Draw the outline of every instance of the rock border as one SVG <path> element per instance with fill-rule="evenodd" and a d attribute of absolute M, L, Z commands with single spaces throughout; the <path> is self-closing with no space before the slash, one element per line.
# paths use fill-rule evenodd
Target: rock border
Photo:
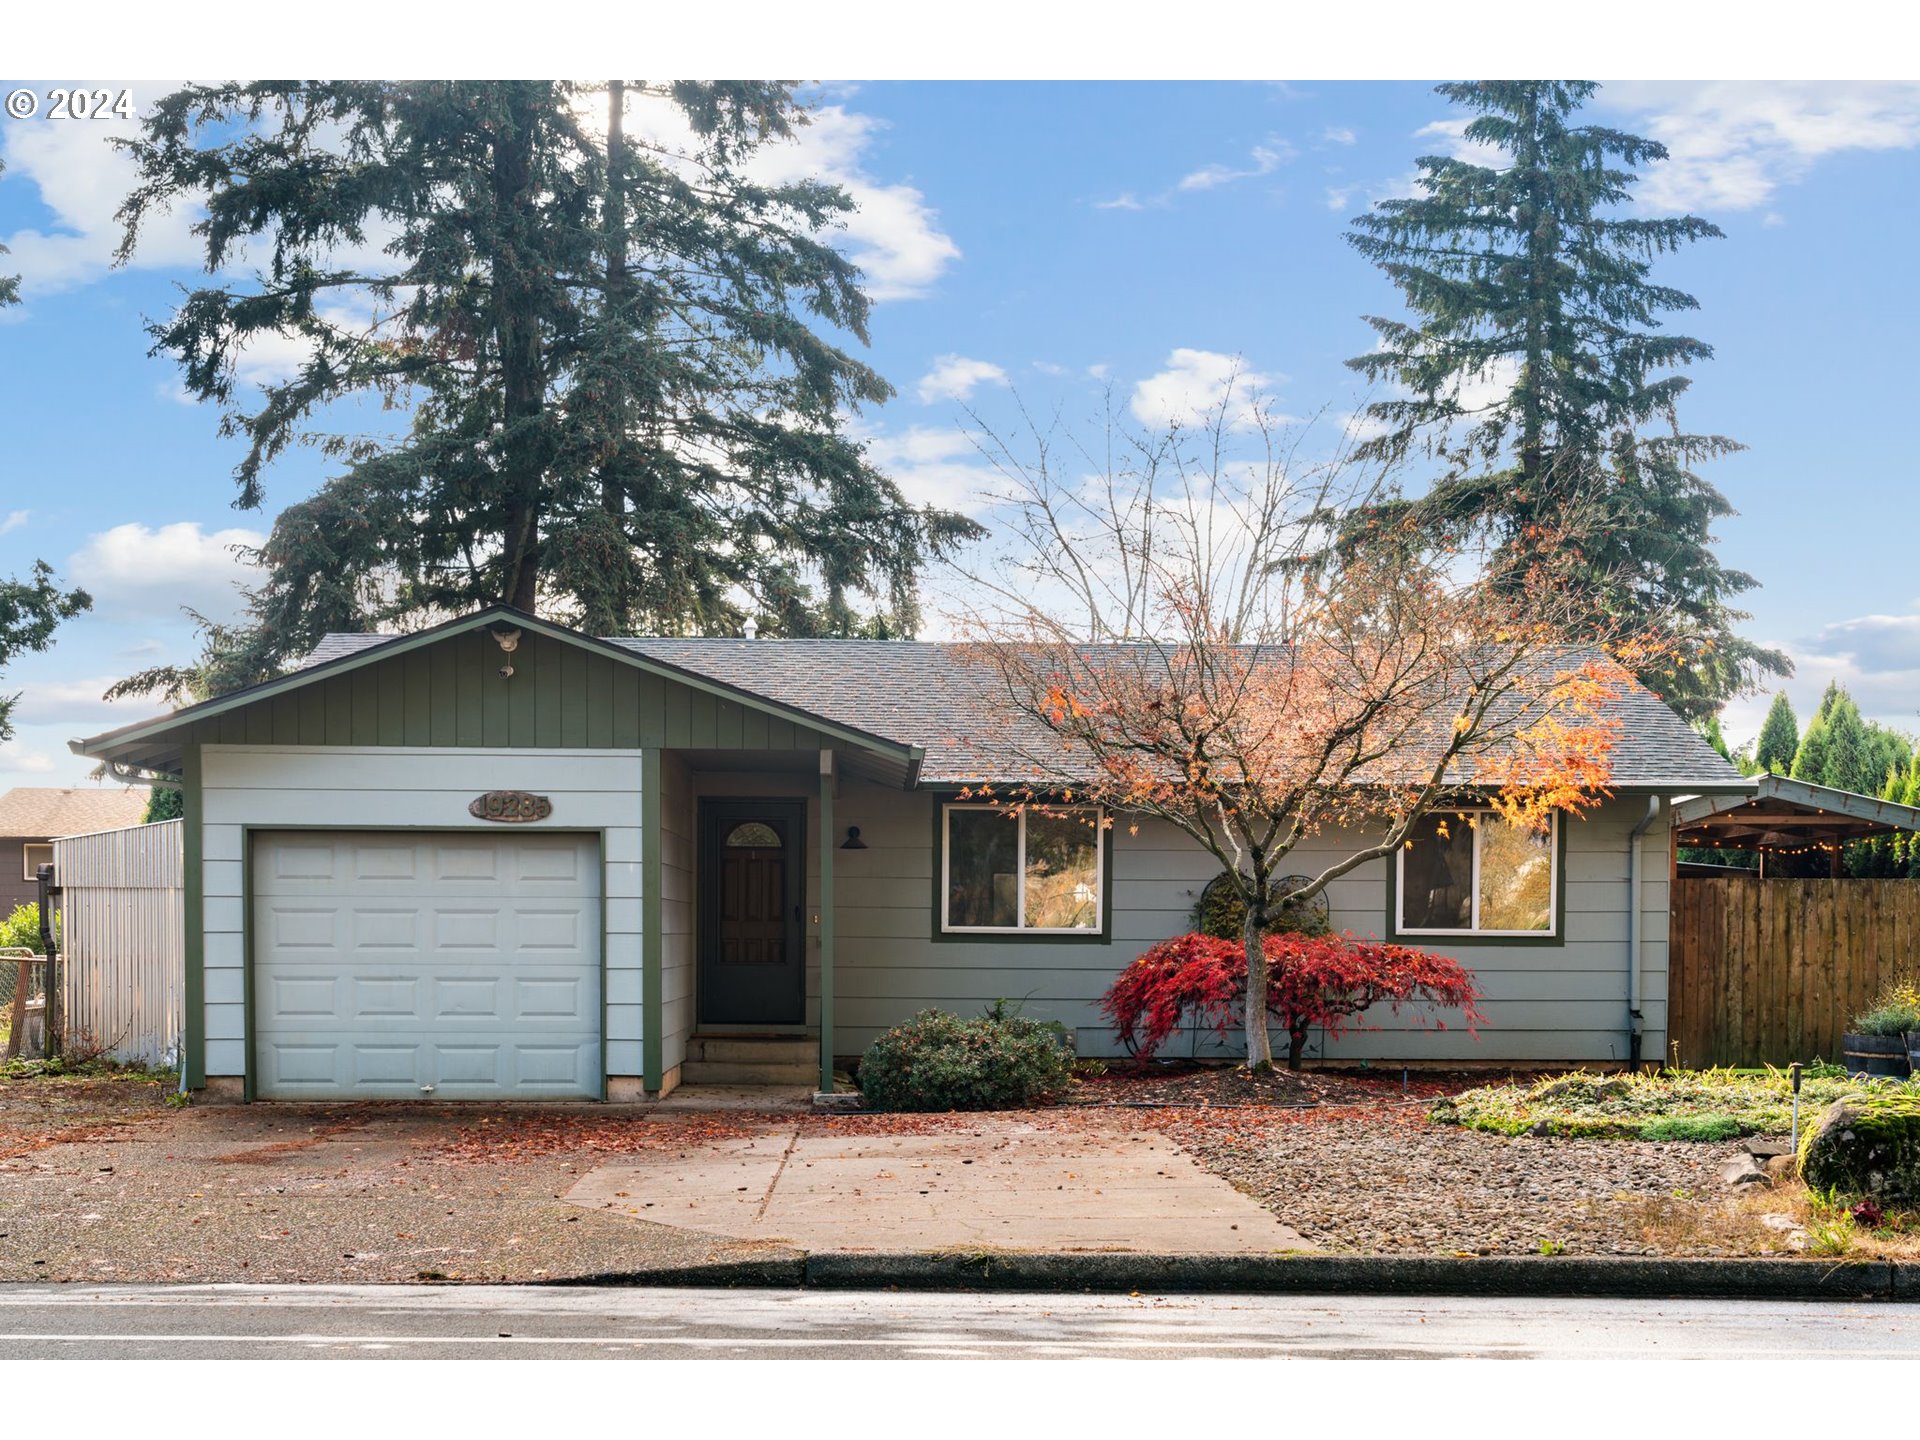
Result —
<path fill-rule="evenodd" d="M 1600 1298 L 1920 1301 L 1920 1265 L 1877 1260 L 1547 1257 L 1519 1256 L 1465 1258 L 1307 1255 L 1260 1257 L 1195 1255 L 991 1253 L 838 1253 L 551 1279 L 549 1286 L 630 1286 L 1127 1293 L 1135 1292 Z"/>

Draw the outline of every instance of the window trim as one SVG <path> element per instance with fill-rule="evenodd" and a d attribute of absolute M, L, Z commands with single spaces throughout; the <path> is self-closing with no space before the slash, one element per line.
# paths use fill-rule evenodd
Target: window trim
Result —
<path fill-rule="evenodd" d="M 1550 817 L 1553 834 L 1549 847 L 1550 867 L 1551 925 L 1545 930 L 1410 929 L 1403 924 L 1404 864 L 1408 844 L 1400 845 L 1388 870 L 1387 923 L 1389 940 L 1427 944 L 1439 940 L 1464 945 L 1510 945 L 1563 946 L 1565 942 L 1565 896 L 1567 829 L 1558 813 Z M 1441 805 L 1428 814 L 1498 815 L 1498 811 L 1487 805 Z M 1475 831 L 1473 885 L 1473 912 L 1477 919 L 1479 904 L 1480 839 L 1477 825 Z"/>
<path fill-rule="evenodd" d="M 54 858 L 52 842 L 33 842 L 27 841 L 22 843 L 23 881 L 37 881 L 36 865 L 28 858 L 30 851 L 43 849 L 46 853 L 43 863 L 53 864 Z"/>
<path fill-rule="evenodd" d="M 1105 824 L 1106 812 L 1102 806 L 1063 802 L 1060 808 L 1095 811 L 1096 889 L 1097 923 L 1091 927 L 1063 928 L 1040 927 L 950 926 L 947 922 L 950 868 L 949 813 L 955 810 L 986 810 L 1004 814 L 1006 806 L 991 802 L 968 802 L 936 795 L 933 807 L 933 841 L 937 859 L 933 872 L 932 938 L 937 942 L 987 939 L 1023 943 L 1106 943 L 1110 937 L 1112 898 L 1111 827 Z M 1018 816 L 1016 915 L 1024 919 L 1026 874 L 1026 813 Z"/>

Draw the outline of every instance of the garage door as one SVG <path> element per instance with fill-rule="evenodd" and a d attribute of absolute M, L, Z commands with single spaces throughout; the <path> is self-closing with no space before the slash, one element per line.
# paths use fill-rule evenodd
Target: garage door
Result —
<path fill-rule="evenodd" d="M 597 1096 L 601 1090 L 600 865 L 595 837 L 538 832 L 362 833 L 322 831 L 257 834 L 253 843 L 251 936 L 257 1095 L 273 1098 L 540 1098 Z"/>

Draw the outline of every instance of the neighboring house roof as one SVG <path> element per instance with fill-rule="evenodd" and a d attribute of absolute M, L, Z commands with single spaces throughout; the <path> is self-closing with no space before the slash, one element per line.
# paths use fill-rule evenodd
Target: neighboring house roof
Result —
<path fill-rule="evenodd" d="M 1024 737 L 991 693 L 993 678 L 986 667 L 963 659 L 965 647 L 943 642 L 812 639 L 612 638 L 610 643 L 654 660 L 926 752 L 919 776 L 924 784 L 1017 779 L 1024 773 L 1015 753 L 1045 745 L 1045 731 L 1028 721 Z M 1622 725 L 1612 760 L 1612 788 L 1689 792 L 1744 788 L 1748 782 L 1656 696 L 1638 684 L 1628 684 L 1609 704 Z M 331 634 L 301 664 L 312 667 L 358 654 L 395 637 L 364 634 Z"/>
<path fill-rule="evenodd" d="M 149 790 L 116 785 L 96 788 L 15 788 L 0 795 L 0 836 L 39 840 L 141 824 L 149 802 Z"/>

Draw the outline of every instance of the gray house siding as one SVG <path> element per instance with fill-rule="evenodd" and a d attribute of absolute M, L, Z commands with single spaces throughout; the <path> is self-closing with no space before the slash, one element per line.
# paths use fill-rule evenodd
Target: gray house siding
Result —
<path fill-rule="evenodd" d="M 836 824 L 859 825 L 867 847 L 836 858 L 836 1049 L 856 1054 L 882 1030 L 924 1007 L 975 1013 L 999 997 L 1020 1001 L 1028 1015 L 1059 1021 L 1073 1031 L 1082 1054 L 1119 1054 L 1115 1038 L 1098 1009 L 1099 998 L 1122 968 L 1152 943 L 1189 929 L 1192 905 L 1217 866 L 1206 852 L 1164 822 L 1117 823 L 1112 834 L 1111 937 L 1103 943 L 1024 942 L 1016 937 L 935 941 L 933 809 L 941 797 L 850 782 L 836 799 Z M 1457 1028 L 1423 1029 L 1411 1017 L 1373 1016 L 1377 1029 L 1352 1032 L 1335 1042 L 1316 1035 L 1308 1053 L 1329 1058 L 1415 1059 L 1472 1063 L 1626 1059 L 1628 844 L 1631 829 L 1644 814 L 1644 801 L 1619 801 L 1567 826 L 1562 943 L 1475 945 L 1426 940 L 1423 946 L 1458 958 L 1479 978 L 1487 1021 L 1476 1038 Z M 1662 825 L 1643 837 L 1644 1055 L 1655 1060 L 1665 1045 L 1667 837 Z M 1387 861 L 1375 861 L 1332 883 L 1328 894 L 1335 928 L 1376 936 L 1387 933 Z M 1345 852 L 1323 843 L 1298 851 L 1290 869 L 1308 873 Z M 1220 1048 L 1208 1033 L 1185 1042 L 1204 1055 Z M 809 857 L 810 885 L 817 874 L 817 857 Z M 725 781 L 738 794 L 742 776 Z"/>

